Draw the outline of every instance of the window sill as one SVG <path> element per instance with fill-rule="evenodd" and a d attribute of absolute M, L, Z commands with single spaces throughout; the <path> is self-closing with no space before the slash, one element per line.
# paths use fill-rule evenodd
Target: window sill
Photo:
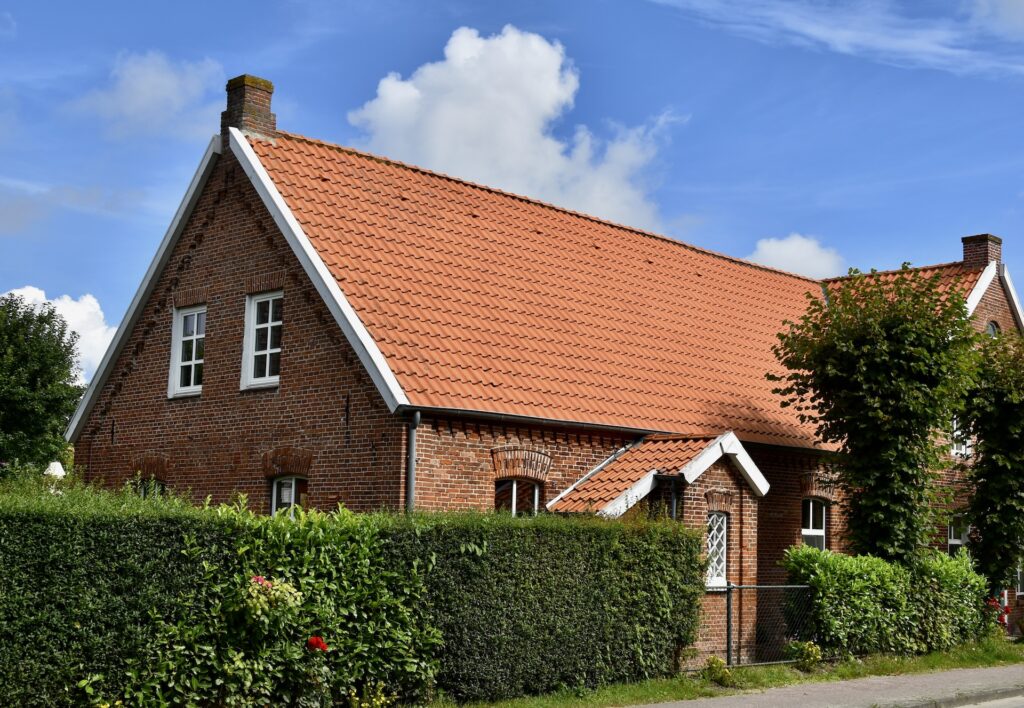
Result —
<path fill-rule="evenodd" d="M 723 581 L 724 582 L 715 582 L 706 584 L 706 592 L 726 592 L 727 588 L 727 584 Z"/>
<path fill-rule="evenodd" d="M 275 389 L 279 387 L 279 380 L 272 380 L 274 381 L 256 382 L 250 382 L 243 384 L 240 388 L 241 391 Z"/>
<path fill-rule="evenodd" d="M 168 399 L 170 400 L 174 399 L 191 398 L 200 397 L 202 392 L 201 388 L 193 390 L 188 390 L 176 391 L 168 394 Z"/>

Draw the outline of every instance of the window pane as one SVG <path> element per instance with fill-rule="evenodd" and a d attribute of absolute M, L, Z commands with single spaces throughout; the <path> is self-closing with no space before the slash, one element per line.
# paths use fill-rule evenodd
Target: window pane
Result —
<path fill-rule="evenodd" d="M 707 516 L 707 555 L 708 561 L 707 582 L 712 583 L 721 583 L 726 579 L 727 565 L 727 516 L 722 513 L 712 513 Z"/>
<path fill-rule="evenodd" d="M 256 307 L 257 314 L 256 319 L 257 324 L 264 324 L 268 322 L 270 306 L 270 301 L 264 300 L 257 302 Z"/>
<path fill-rule="evenodd" d="M 193 340 L 185 340 L 182 342 L 181 355 L 181 362 L 190 362 L 193 358 Z"/>
<path fill-rule="evenodd" d="M 179 385 L 182 387 L 187 387 L 191 385 L 191 365 L 186 365 L 181 367 L 180 372 L 180 381 Z"/>
<path fill-rule="evenodd" d="M 201 312 L 197 314 L 196 331 L 198 335 L 205 335 L 205 328 L 206 312 Z"/>
<path fill-rule="evenodd" d="M 295 500 L 295 504 L 304 508 L 307 506 L 308 488 L 308 481 L 300 478 L 296 478 L 295 483 L 295 495 L 294 493 Z"/>
<path fill-rule="evenodd" d="M 818 535 L 813 535 L 803 534 L 802 539 L 804 544 L 824 551 L 824 536 Z"/>
<path fill-rule="evenodd" d="M 205 338 L 200 338 L 195 340 L 195 359 L 200 360 L 204 359 L 205 342 Z"/>
<path fill-rule="evenodd" d="M 275 325 L 271 327 L 270 343 L 270 347 L 276 349 L 281 348 L 281 335 L 282 325 Z"/>
<path fill-rule="evenodd" d="M 272 353 L 269 355 L 268 376 L 278 376 L 280 369 L 280 353 Z"/>
<path fill-rule="evenodd" d="M 512 488 L 512 482 L 508 480 L 504 481 L 499 481 L 495 483 L 495 510 L 511 510 Z"/>
<path fill-rule="evenodd" d="M 813 528 L 817 530 L 824 530 L 824 515 L 825 507 L 823 503 L 818 501 L 812 501 L 812 505 L 814 520 L 814 524 Z"/>
<path fill-rule="evenodd" d="M 193 336 L 195 333 L 195 314 L 189 314 L 184 316 L 183 321 L 183 336 Z"/>
<path fill-rule="evenodd" d="M 265 354 L 254 356 L 254 370 L 253 374 L 254 378 L 261 378 L 266 377 L 267 358 Z"/>
<path fill-rule="evenodd" d="M 268 339 L 268 330 L 266 327 L 256 328 L 255 345 L 254 347 L 255 351 L 264 351 L 267 349 Z"/>
<path fill-rule="evenodd" d="M 275 512 L 287 508 L 291 506 L 293 502 L 293 478 L 277 479 L 276 486 L 277 496 L 276 494 Z"/>
<path fill-rule="evenodd" d="M 199 363 L 194 365 L 194 372 L 193 379 L 196 386 L 202 385 L 203 381 L 203 363 Z"/>
<path fill-rule="evenodd" d="M 802 502 L 802 517 L 801 526 L 805 529 L 810 528 L 811 518 L 811 501 L 805 498 Z"/>
<path fill-rule="evenodd" d="M 272 321 L 279 322 L 283 320 L 283 302 L 282 298 L 275 298 L 272 302 L 273 307 L 272 312 Z"/>

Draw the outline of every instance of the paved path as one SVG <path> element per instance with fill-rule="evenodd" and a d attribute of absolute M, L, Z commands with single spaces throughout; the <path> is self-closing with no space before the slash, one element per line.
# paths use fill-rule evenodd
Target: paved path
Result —
<path fill-rule="evenodd" d="M 653 704 L 659 708 L 766 708 L 773 707 L 794 708 L 815 707 L 869 708 L 875 706 L 914 708 L 948 708 L 998 701 L 997 706 L 1024 706 L 1024 664 L 1003 667 L 959 670 L 898 676 L 879 676 L 853 680 L 804 684 L 730 696 Z"/>

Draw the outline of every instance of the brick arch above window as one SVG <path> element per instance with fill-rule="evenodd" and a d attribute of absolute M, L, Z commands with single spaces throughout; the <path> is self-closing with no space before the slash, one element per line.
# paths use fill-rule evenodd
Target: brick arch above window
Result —
<path fill-rule="evenodd" d="M 169 464 L 167 456 L 161 453 L 149 452 L 145 452 L 137 456 L 133 461 L 133 474 L 139 474 L 142 478 L 149 479 L 165 480 L 169 469 Z"/>
<path fill-rule="evenodd" d="M 723 489 L 712 489 L 705 492 L 705 497 L 707 504 L 709 513 L 731 513 L 733 502 L 733 492 Z"/>
<path fill-rule="evenodd" d="M 829 504 L 833 502 L 835 498 L 835 480 L 830 476 L 819 471 L 803 473 L 800 479 L 800 484 L 801 496 L 804 498 L 814 498 L 819 499 Z"/>
<path fill-rule="evenodd" d="M 494 480 L 511 479 L 528 479 L 544 483 L 552 463 L 552 456 L 544 450 L 515 445 L 491 449 Z"/>
<path fill-rule="evenodd" d="M 314 453 L 303 448 L 287 446 L 271 449 L 262 455 L 262 465 L 264 476 L 268 478 L 287 476 L 307 477 L 312 464 Z"/>

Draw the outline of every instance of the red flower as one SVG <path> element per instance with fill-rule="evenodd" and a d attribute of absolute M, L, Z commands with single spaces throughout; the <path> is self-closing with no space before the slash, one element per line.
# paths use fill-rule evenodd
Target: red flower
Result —
<path fill-rule="evenodd" d="M 329 650 L 328 646 L 321 636 L 313 635 L 307 640 L 307 648 L 312 651 L 321 651 L 325 652 Z"/>
<path fill-rule="evenodd" d="M 257 585 L 268 588 L 268 589 L 272 587 L 272 582 L 268 580 L 262 575 L 258 575 L 251 578 L 251 582 Z"/>

